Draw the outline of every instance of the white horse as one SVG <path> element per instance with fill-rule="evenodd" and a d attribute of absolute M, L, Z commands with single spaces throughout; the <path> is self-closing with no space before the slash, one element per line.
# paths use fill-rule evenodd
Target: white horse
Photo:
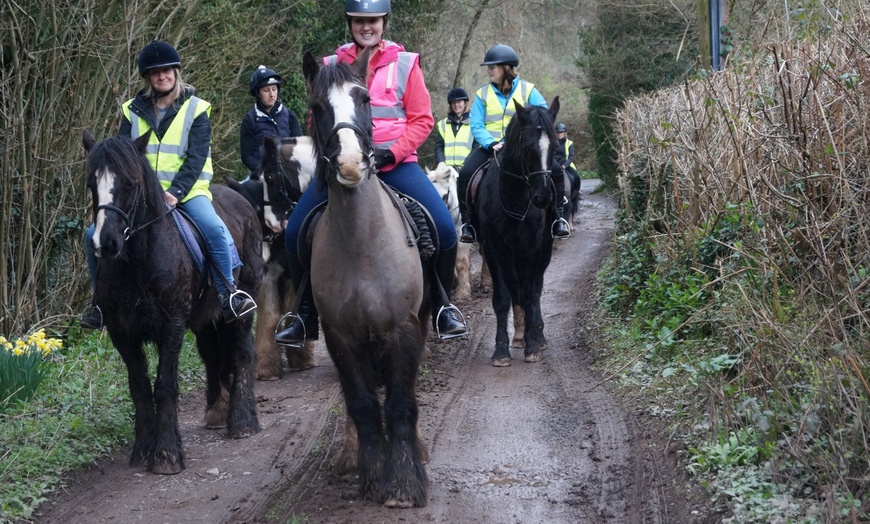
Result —
<path fill-rule="evenodd" d="M 451 214 L 458 235 L 461 224 L 459 208 L 459 200 L 457 188 L 458 172 L 452 167 L 442 162 L 433 170 L 426 169 L 428 177 L 435 187 Z M 453 299 L 459 302 L 466 300 L 471 297 L 470 274 L 470 244 L 460 242 L 456 257 Z"/>

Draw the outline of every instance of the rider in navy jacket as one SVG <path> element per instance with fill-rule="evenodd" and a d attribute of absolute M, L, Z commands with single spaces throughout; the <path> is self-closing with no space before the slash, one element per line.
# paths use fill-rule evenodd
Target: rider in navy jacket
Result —
<path fill-rule="evenodd" d="M 252 172 L 256 172 L 260 170 L 261 150 L 265 138 L 275 136 L 286 138 L 299 136 L 303 134 L 299 121 L 295 113 L 284 106 L 278 96 L 281 83 L 281 77 L 271 69 L 261 65 L 252 75 L 250 81 L 250 92 L 256 101 L 254 107 L 243 118 L 240 129 L 240 147 L 243 164 Z"/>

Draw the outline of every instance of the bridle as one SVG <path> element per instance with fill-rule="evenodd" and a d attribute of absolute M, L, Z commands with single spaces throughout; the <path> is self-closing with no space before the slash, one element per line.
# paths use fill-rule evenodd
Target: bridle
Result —
<path fill-rule="evenodd" d="M 371 135 L 352 122 L 340 122 L 335 125 L 324 140 L 318 132 L 317 135 L 317 149 L 321 154 L 321 158 L 333 172 L 337 172 L 339 168 L 337 164 L 323 153 L 325 146 L 332 138 L 336 136 L 339 130 L 344 129 L 348 129 L 354 132 L 354 133 L 361 142 L 364 153 L 368 158 L 368 162 L 370 166 L 374 166 L 374 144 Z M 368 174 L 370 176 L 375 170 L 371 169 Z"/>
<path fill-rule="evenodd" d="M 532 171 L 527 168 L 525 159 L 525 155 L 520 155 L 522 171 L 520 174 L 515 173 L 502 167 L 500 156 L 501 151 L 494 155 L 494 160 L 500 171 L 501 172 L 525 182 L 527 188 L 530 188 L 533 180 L 538 177 L 551 174 L 550 170 L 538 170 Z M 504 213 L 517 220 L 522 221 L 526 218 L 531 207 L 533 196 L 530 191 L 526 207 L 522 215 L 506 209 L 501 199 L 501 194 L 500 190 L 496 192 L 501 207 Z M 520 129 L 521 133 L 533 128 L 526 127 Z M 534 130 L 541 131 L 543 126 L 536 126 Z M 499 180 L 499 190 L 501 185 Z"/>
<path fill-rule="evenodd" d="M 127 241 L 134 234 L 144 229 L 169 214 L 176 206 L 167 206 L 166 212 L 139 226 L 134 227 L 135 218 L 142 192 L 141 186 L 137 183 L 132 206 L 127 212 L 112 204 L 99 204 L 95 207 L 97 211 L 103 210 L 112 211 L 120 215 L 126 225 L 124 232 L 124 240 Z"/>

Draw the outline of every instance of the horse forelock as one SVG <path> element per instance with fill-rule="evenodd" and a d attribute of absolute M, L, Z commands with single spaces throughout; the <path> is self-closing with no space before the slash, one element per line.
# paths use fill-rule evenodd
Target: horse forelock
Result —
<path fill-rule="evenodd" d="M 151 167 L 144 155 L 139 152 L 132 140 L 124 137 L 110 137 L 95 144 L 90 150 L 87 161 L 88 182 L 97 191 L 98 203 L 103 204 L 112 204 L 120 207 L 129 206 L 132 202 L 120 201 L 125 197 L 130 198 L 135 192 L 128 196 L 122 194 L 125 189 L 133 190 L 137 187 L 142 187 L 145 193 L 154 192 L 154 186 L 148 184 L 148 177 L 153 178 L 156 183 Z M 162 190 L 159 194 L 150 194 L 146 198 L 162 198 Z"/>
<path fill-rule="evenodd" d="M 534 170 L 548 170 L 550 166 L 550 159 L 556 143 L 555 128 L 551 116 L 546 108 L 535 106 L 528 106 L 522 113 L 518 113 L 516 118 L 512 119 L 506 130 L 505 144 L 508 149 L 518 155 L 534 152 Z M 524 131 L 540 129 L 541 133 L 536 137 L 532 134 L 524 134 Z M 524 143 L 527 138 L 531 138 L 532 142 Z"/>

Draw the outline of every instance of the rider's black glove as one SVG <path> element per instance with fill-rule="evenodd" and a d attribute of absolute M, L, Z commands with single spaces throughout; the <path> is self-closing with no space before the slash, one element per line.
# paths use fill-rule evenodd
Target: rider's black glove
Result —
<path fill-rule="evenodd" d="M 388 149 L 377 148 L 374 152 L 375 167 L 379 170 L 387 166 L 394 164 L 396 161 L 394 154 Z"/>

